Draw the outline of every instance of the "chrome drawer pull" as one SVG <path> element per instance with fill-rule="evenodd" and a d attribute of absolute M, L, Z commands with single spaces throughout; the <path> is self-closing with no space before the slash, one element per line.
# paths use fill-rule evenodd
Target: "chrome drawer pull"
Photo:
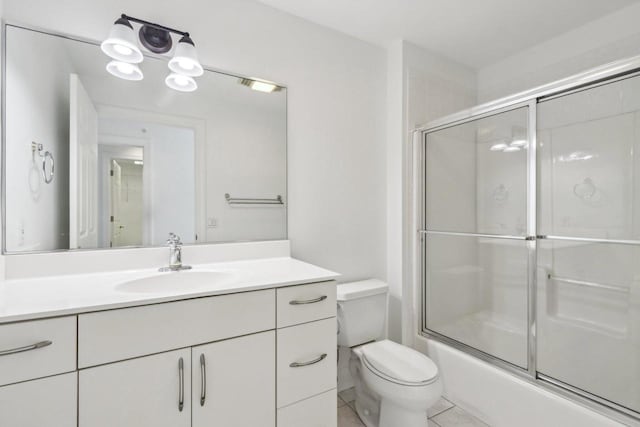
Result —
<path fill-rule="evenodd" d="M 308 300 L 293 300 L 288 303 L 291 305 L 299 305 L 310 304 L 320 302 L 328 298 L 324 295 L 317 298 L 312 299 Z"/>
<path fill-rule="evenodd" d="M 201 354 L 200 358 L 201 376 L 201 382 L 202 384 L 201 389 L 201 393 L 200 402 L 201 406 L 204 406 L 206 398 L 206 368 L 205 355 Z"/>
<path fill-rule="evenodd" d="M 184 411 L 183 410 L 184 404 L 184 362 L 182 356 L 179 360 L 178 369 L 179 367 L 179 398 L 178 407 L 180 412 Z"/>
<path fill-rule="evenodd" d="M 289 365 L 292 368 L 303 367 L 315 364 L 320 362 L 326 358 L 328 354 L 324 353 L 318 357 L 317 358 L 310 361 L 304 362 L 294 362 Z"/>
<path fill-rule="evenodd" d="M 24 352 L 34 350 L 46 347 L 52 344 L 52 341 L 46 340 L 47 341 L 42 341 L 31 345 L 20 347 L 12 349 L 0 351 L 0 356 L 9 355 Z"/>

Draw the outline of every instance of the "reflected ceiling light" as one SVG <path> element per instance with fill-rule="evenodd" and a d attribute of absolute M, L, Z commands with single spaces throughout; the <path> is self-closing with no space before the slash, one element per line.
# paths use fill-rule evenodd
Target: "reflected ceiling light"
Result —
<path fill-rule="evenodd" d="M 171 73 L 165 80 L 166 85 L 171 88 L 178 91 L 185 92 L 191 92 L 197 90 L 197 84 L 192 77 L 176 73 Z"/>
<path fill-rule="evenodd" d="M 514 139 L 510 144 L 510 146 L 517 147 L 524 147 L 528 145 L 528 141 L 525 139 Z"/>
<path fill-rule="evenodd" d="M 143 79 L 143 74 L 140 68 L 135 64 L 119 61 L 113 60 L 107 64 L 106 69 L 109 73 L 113 75 L 122 79 L 134 81 L 138 81 Z"/>
<path fill-rule="evenodd" d="M 180 40 L 176 48 L 174 56 L 168 63 L 169 68 L 175 73 L 193 77 L 201 76 L 204 72 L 203 68 L 197 59 L 197 55 L 194 43 L 187 33 Z"/>
<path fill-rule="evenodd" d="M 204 69 L 198 60 L 194 42 L 190 37 L 189 33 L 122 14 L 114 24 L 107 39 L 102 42 L 101 47 L 104 53 L 115 60 L 107 64 L 107 71 L 117 77 L 129 80 L 142 80 L 143 74 L 139 67 L 134 65 L 142 62 L 144 58 L 136 37 L 132 23 L 141 24 L 138 34 L 139 43 L 149 51 L 156 54 L 165 54 L 171 51 L 173 44 L 172 33 L 181 36 L 176 48 L 174 57 L 168 62 L 172 73 L 164 80 L 170 88 L 185 92 L 190 92 L 197 89 L 197 85 L 193 77 L 202 76 Z"/>
<path fill-rule="evenodd" d="M 145 163 L 142 161 L 138 160 L 134 160 L 134 164 L 137 165 L 142 165 Z"/>
<path fill-rule="evenodd" d="M 104 53 L 115 60 L 132 63 L 140 63 L 143 59 L 143 55 L 137 45 L 134 31 L 132 25 L 124 16 L 116 20 L 109 33 L 109 36 L 101 44 L 101 48 Z"/>
<path fill-rule="evenodd" d="M 495 144 L 490 147 L 490 151 L 502 151 L 508 147 L 509 146 L 505 143 L 499 143 Z"/>
<path fill-rule="evenodd" d="M 595 157 L 594 156 L 594 155 L 590 153 L 577 151 L 578 152 L 573 152 L 568 155 L 559 157 L 559 161 L 564 162 L 569 162 L 580 161 L 589 160 Z"/>
<path fill-rule="evenodd" d="M 282 88 L 274 83 L 257 80 L 243 78 L 239 80 L 239 83 L 248 87 L 254 90 L 262 92 L 269 93 L 282 90 Z"/>
<path fill-rule="evenodd" d="M 510 145 L 503 149 L 503 152 L 515 152 L 520 151 L 520 149 L 519 147 Z"/>

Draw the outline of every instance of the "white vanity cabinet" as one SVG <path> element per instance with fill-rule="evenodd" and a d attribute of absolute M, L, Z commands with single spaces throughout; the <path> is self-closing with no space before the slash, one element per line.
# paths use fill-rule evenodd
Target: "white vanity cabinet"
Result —
<path fill-rule="evenodd" d="M 0 427 L 105 427 L 122 426 L 151 427 L 302 427 L 336 427 L 336 325 L 335 282 L 328 280 L 322 282 L 256 290 L 83 313 L 57 318 L 0 324 Z"/>
<path fill-rule="evenodd" d="M 199 346 L 192 349 L 192 427 L 218 426 L 233 427 L 274 427 L 276 423 L 276 412 L 275 331 L 270 331 Z"/>

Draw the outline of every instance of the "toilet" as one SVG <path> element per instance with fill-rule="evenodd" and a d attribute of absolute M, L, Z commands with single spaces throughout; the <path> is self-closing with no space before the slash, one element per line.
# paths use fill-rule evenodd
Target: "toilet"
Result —
<path fill-rule="evenodd" d="M 442 395 L 442 384 L 437 367 L 433 361 L 418 351 L 385 339 L 388 287 L 384 282 L 374 279 L 337 285 L 338 317 L 338 345 L 352 348 L 349 364 L 349 370 L 354 380 L 356 396 L 355 405 L 358 415 L 367 427 L 427 427 L 427 411 Z"/>

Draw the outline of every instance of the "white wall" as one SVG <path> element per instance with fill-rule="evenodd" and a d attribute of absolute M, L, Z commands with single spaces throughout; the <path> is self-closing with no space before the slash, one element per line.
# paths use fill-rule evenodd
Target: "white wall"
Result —
<path fill-rule="evenodd" d="M 288 86 L 289 233 L 293 256 L 343 273 L 345 280 L 369 277 L 385 278 L 386 223 L 385 104 L 385 53 L 381 49 L 256 3 L 247 1 L 193 1 L 186 7 L 176 7 L 176 3 L 161 3 L 149 0 L 130 1 L 116 0 L 51 2 L 43 0 L 5 0 L 4 19 L 98 40 L 105 38 L 112 22 L 123 12 L 190 31 L 197 45 L 201 61 L 211 67 L 280 82 Z"/>
<path fill-rule="evenodd" d="M 12 208 L 6 218 L 7 249 L 20 251 L 38 251 L 69 247 L 69 175 L 68 171 L 69 143 L 69 75 L 73 70 L 64 50 L 56 42 L 44 43 L 40 61 L 33 61 L 32 55 L 24 54 L 21 48 L 25 43 L 24 34 L 14 29 L 8 29 L 7 36 L 12 42 L 7 53 L 13 60 L 7 63 L 7 82 L 6 103 L 16 107 L 6 111 L 6 137 L 7 145 L 6 156 L 12 160 L 7 163 L 7 184 L 6 201 Z M 55 173 L 51 184 L 45 184 L 42 174 L 42 161 L 38 154 L 32 155 L 31 144 L 32 140 L 43 145 L 43 152 L 50 151 L 55 159 Z M 28 115 L 21 112 L 30 111 Z"/>
<path fill-rule="evenodd" d="M 515 55 L 478 70 L 478 102 L 484 102 L 537 86 L 549 82 L 619 59 L 640 54 L 640 4 L 637 3 L 579 27 L 559 36 L 522 51 Z"/>

